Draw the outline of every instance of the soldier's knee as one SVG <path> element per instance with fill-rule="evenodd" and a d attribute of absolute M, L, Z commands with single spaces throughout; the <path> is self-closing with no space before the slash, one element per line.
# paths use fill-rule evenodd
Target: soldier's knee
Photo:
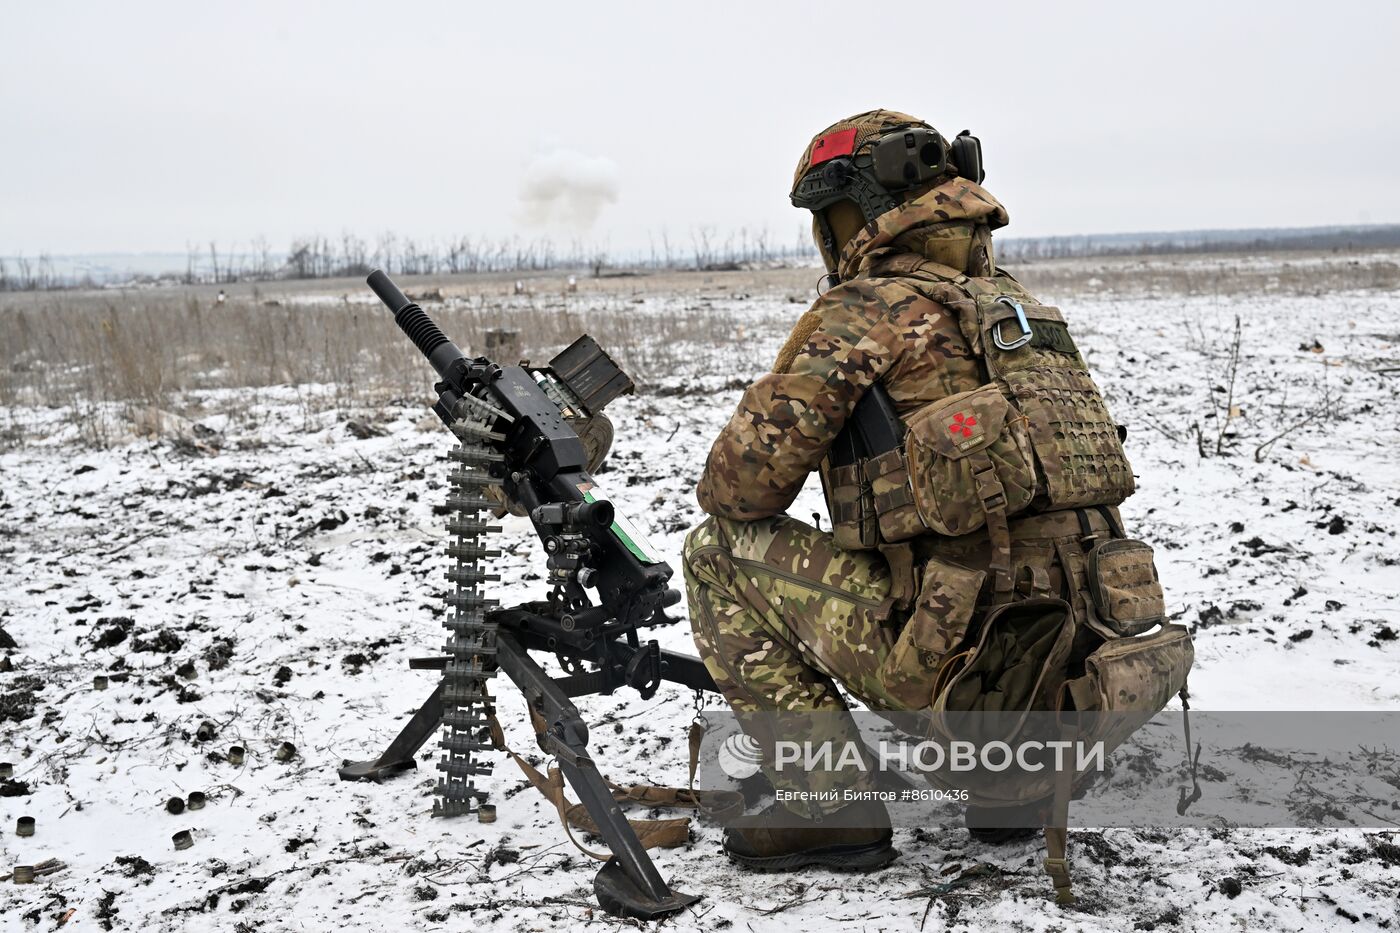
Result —
<path fill-rule="evenodd" d="M 688 533 L 683 546 L 683 559 L 686 566 L 694 567 L 703 552 L 713 553 L 717 549 L 729 554 L 733 549 L 733 542 L 736 537 L 736 528 L 741 527 L 743 523 L 716 516 L 708 516 Z"/>
<path fill-rule="evenodd" d="M 730 560 L 733 550 L 734 526 L 741 523 L 715 516 L 709 516 L 687 534 L 683 547 L 683 571 L 688 591 L 693 599 L 699 589 L 708 589 L 723 592 L 733 591 L 735 571 Z"/>

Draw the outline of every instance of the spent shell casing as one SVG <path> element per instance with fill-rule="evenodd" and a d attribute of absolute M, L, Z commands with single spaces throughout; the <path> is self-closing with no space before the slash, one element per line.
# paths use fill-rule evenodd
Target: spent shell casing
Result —
<path fill-rule="evenodd" d="M 493 804 L 480 804 L 477 813 L 479 823 L 495 823 L 497 816 L 497 807 Z"/>
<path fill-rule="evenodd" d="M 176 850 L 184 850 L 192 847 L 193 843 L 192 834 L 187 830 L 182 830 L 172 835 L 172 841 Z"/>
<path fill-rule="evenodd" d="M 0 762 L 0 779 L 8 779 L 12 777 L 14 772 L 14 765 L 9 762 Z"/>
<path fill-rule="evenodd" d="M 207 800 L 206 796 L 203 792 L 197 791 L 191 791 L 187 798 L 186 805 L 189 810 L 199 810 L 205 807 Z"/>
<path fill-rule="evenodd" d="M 16 834 L 22 837 L 29 837 L 34 835 L 36 826 L 35 818 L 31 816 L 22 816 L 18 818 L 16 826 Z"/>
<path fill-rule="evenodd" d="M 103 675 L 95 675 L 93 679 L 93 688 L 96 690 L 106 690 L 108 687 L 109 680 L 107 676 Z"/>
<path fill-rule="evenodd" d="M 296 747 L 292 743 L 284 741 L 280 744 L 275 753 L 276 760 L 284 762 L 289 761 L 296 756 Z"/>
<path fill-rule="evenodd" d="M 240 765 L 244 763 L 246 751 L 243 746 L 235 745 L 229 748 L 227 754 L 228 762 L 234 765 Z"/>
<path fill-rule="evenodd" d="M 184 812 L 185 808 L 185 801 L 181 798 L 177 796 L 169 798 L 166 802 L 165 808 L 171 815 L 178 815 Z"/>
<path fill-rule="evenodd" d="M 35 879 L 35 874 L 34 867 L 26 865 L 15 865 L 13 872 L 13 881 L 17 884 L 26 884 L 33 883 Z"/>

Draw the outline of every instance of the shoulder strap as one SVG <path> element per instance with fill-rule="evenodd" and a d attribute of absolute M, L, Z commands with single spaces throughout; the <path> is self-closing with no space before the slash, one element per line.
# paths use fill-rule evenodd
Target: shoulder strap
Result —
<path fill-rule="evenodd" d="M 1109 528 L 1112 535 L 1115 539 L 1120 539 L 1126 537 L 1123 527 L 1111 510 L 1106 506 L 1100 505 L 1095 508 L 1100 514 Z"/>
<path fill-rule="evenodd" d="M 995 465 L 988 454 L 983 450 L 972 453 L 969 457 L 977 495 L 984 509 L 986 526 L 991 547 L 991 553 L 988 566 L 993 578 L 994 601 L 998 603 L 1009 601 L 1014 587 L 1011 572 L 1011 541 L 1008 518 L 1006 511 L 1007 500 L 1004 486 L 998 477 Z"/>

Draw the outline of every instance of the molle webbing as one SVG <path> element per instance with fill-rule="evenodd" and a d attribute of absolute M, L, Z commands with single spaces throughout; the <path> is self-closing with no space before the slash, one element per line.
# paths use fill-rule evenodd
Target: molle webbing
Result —
<path fill-rule="evenodd" d="M 895 485 L 874 494 L 874 502 L 878 513 L 886 513 L 905 506 L 912 506 L 915 502 L 907 480 L 907 468 L 905 464 L 902 449 L 894 448 L 872 457 L 867 461 L 866 472 L 871 478 L 891 476 L 900 478 L 902 485 Z"/>
<path fill-rule="evenodd" d="M 958 314 L 960 327 L 972 351 L 983 359 L 987 382 L 996 382 L 1025 417 L 1045 485 L 1038 508 L 1057 509 L 1118 504 L 1135 490 L 1132 470 L 1123 452 L 1118 431 L 1059 311 L 1040 304 L 1004 271 L 990 277 L 971 277 L 925 262 L 909 273 L 910 279 Z M 1031 338 L 1024 344 L 1005 350 L 997 342 L 1019 333 L 1020 319 L 1029 322 Z"/>

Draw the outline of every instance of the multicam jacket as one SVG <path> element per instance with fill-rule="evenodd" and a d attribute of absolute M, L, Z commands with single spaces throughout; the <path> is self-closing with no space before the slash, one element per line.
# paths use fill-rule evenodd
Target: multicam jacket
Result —
<path fill-rule="evenodd" d="M 838 271 L 843 282 L 826 293 L 799 320 L 770 373 L 759 378 L 745 392 L 735 412 L 712 446 L 696 492 L 700 505 L 709 514 L 745 521 L 779 514 L 793 501 L 809 474 L 819 466 L 863 392 L 876 381 L 883 383 L 901 415 L 948 396 L 977 388 L 984 381 L 977 359 L 969 350 L 954 312 L 911 289 L 899 276 L 900 267 L 927 258 L 975 274 L 991 274 L 989 231 L 1007 224 L 1006 209 L 984 189 L 967 179 L 954 178 L 876 219 L 853 238 L 843 250 Z"/>

